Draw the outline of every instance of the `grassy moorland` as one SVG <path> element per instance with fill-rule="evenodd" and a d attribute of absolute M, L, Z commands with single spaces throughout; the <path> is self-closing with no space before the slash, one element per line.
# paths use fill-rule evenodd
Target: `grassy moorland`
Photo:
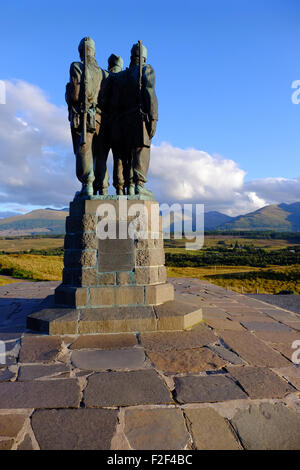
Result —
<path fill-rule="evenodd" d="M 235 266 L 195 267 L 168 267 L 167 272 L 169 277 L 191 277 L 201 279 L 231 290 L 242 293 L 261 293 L 276 294 L 282 291 L 291 291 L 296 294 L 300 294 L 300 265 L 293 265 L 289 266 L 270 266 L 263 268 L 254 269 L 250 267 L 240 266 Z"/>
<path fill-rule="evenodd" d="M 22 254 L 8 254 L 0 255 L 0 274 L 11 276 L 18 279 L 25 279 L 35 281 L 52 280 L 50 281 L 61 280 L 62 276 L 63 262 L 63 257 L 61 256 Z"/>
<path fill-rule="evenodd" d="M 274 294 L 284 290 L 300 294 L 300 234 L 296 233 L 254 232 L 222 233 L 206 233 L 204 246 L 201 250 L 193 251 L 185 251 L 185 240 L 165 240 L 166 262 L 169 277 L 196 277 L 239 292 L 250 293 L 270 293 Z M 10 276 L 17 279 L 40 280 L 61 280 L 63 264 L 63 238 L 58 236 L 54 237 L 34 237 L 0 239 L 0 274 Z"/>

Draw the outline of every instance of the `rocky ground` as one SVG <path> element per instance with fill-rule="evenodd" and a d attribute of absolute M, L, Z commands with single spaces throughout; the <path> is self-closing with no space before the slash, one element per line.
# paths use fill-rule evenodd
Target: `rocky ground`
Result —
<path fill-rule="evenodd" d="M 177 278 L 172 280 L 176 291 L 202 306 L 204 322 L 187 331 L 178 332 L 134 333 L 79 336 L 43 336 L 26 330 L 26 316 L 37 309 L 42 299 L 52 293 L 58 283 L 51 282 L 11 284 L 0 288 L 0 382 L 0 449 L 271 449 L 300 449 L 300 367 L 292 363 L 292 343 L 300 338 L 300 315 L 246 296 L 231 292 L 199 280 Z M 1 353 L 5 342 L 6 357 Z"/>

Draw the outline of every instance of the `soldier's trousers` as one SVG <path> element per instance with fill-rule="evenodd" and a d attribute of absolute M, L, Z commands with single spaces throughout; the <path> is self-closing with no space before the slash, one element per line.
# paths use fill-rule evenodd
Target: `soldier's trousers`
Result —
<path fill-rule="evenodd" d="M 95 177 L 94 184 L 94 191 L 100 191 L 100 193 L 107 190 L 109 183 L 109 174 L 107 168 L 107 161 L 109 150 L 110 149 L 103 135 L 99 134 L 96 139 L 95 144 L 95 148 L 94 153 L 95 157 L 94 166 Z"/>
<path fill-rule="evenodd" d="M 137 147 L 139 148 L 132 149 L 130 153 L 131 162 L 132 162 L 131 168 L 132 168 L 129 172 L 129 184 L 133 184 L 137 185 L 139 184 L 143 184 L 147 182 L 147 173 L 149 168 L 150 158 L 150 147 Z"/>
<path fill-rule="evenodd" d="M 80 145 L 81 134 L 75 130 L 71 128 L 74 149 L 76 158 L 76 175 L 79 180 L 83 185 L 92 184 L 94 180 L 94 172 L 93 153 L 93 149 L 95 141 L 95 133 L 87 132 L 86 137 L 86 142 L 84 145 Z"/>

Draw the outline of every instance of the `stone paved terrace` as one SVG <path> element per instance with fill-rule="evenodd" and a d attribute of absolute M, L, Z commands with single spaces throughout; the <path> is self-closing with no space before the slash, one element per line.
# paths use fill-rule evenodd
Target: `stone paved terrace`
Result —
<path fill-rule="evenodd" d="M 240 295 L 198 280 L 178 278 L 172 280 L 177 292 L 199 303 L 203 310 L 204 321 L 190 330 L 179 332 L 133 333 L 80 336 L 41 336 L 25 330 L 26 316 L 39 308 L 42 299 L 53 292 L 58 283 L 50 282 L 14 284 L 0 287 L 0 339 L 6 343 L 6 364 L 0 365 L 0 449 L 167 449 L 300 449 L 300 367 L 292 364 L 292 342 L 300 339 L 300 317 L 296 314 L 246 296 Z"/>

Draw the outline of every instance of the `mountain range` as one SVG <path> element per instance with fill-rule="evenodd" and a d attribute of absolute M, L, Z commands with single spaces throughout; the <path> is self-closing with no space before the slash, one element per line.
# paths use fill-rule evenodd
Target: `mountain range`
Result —
<path fill-rule="evenodd" d="M 269 205 L 250 213 L 234 217 L 229 216 L 217 211 L 212 211 L 204 213 L 205 230 L 236 231 L 251 230 L 300 231 L 300 202 L 289 204 L 279 204 Z M 65 219 L 68 214 L 68 209 L 57 210 L 49 208 L 32 211 L 26 214 L 0 219 L 0 236 L 20 236 L 36 234 L 61 234 L 65 233 Z"/>

